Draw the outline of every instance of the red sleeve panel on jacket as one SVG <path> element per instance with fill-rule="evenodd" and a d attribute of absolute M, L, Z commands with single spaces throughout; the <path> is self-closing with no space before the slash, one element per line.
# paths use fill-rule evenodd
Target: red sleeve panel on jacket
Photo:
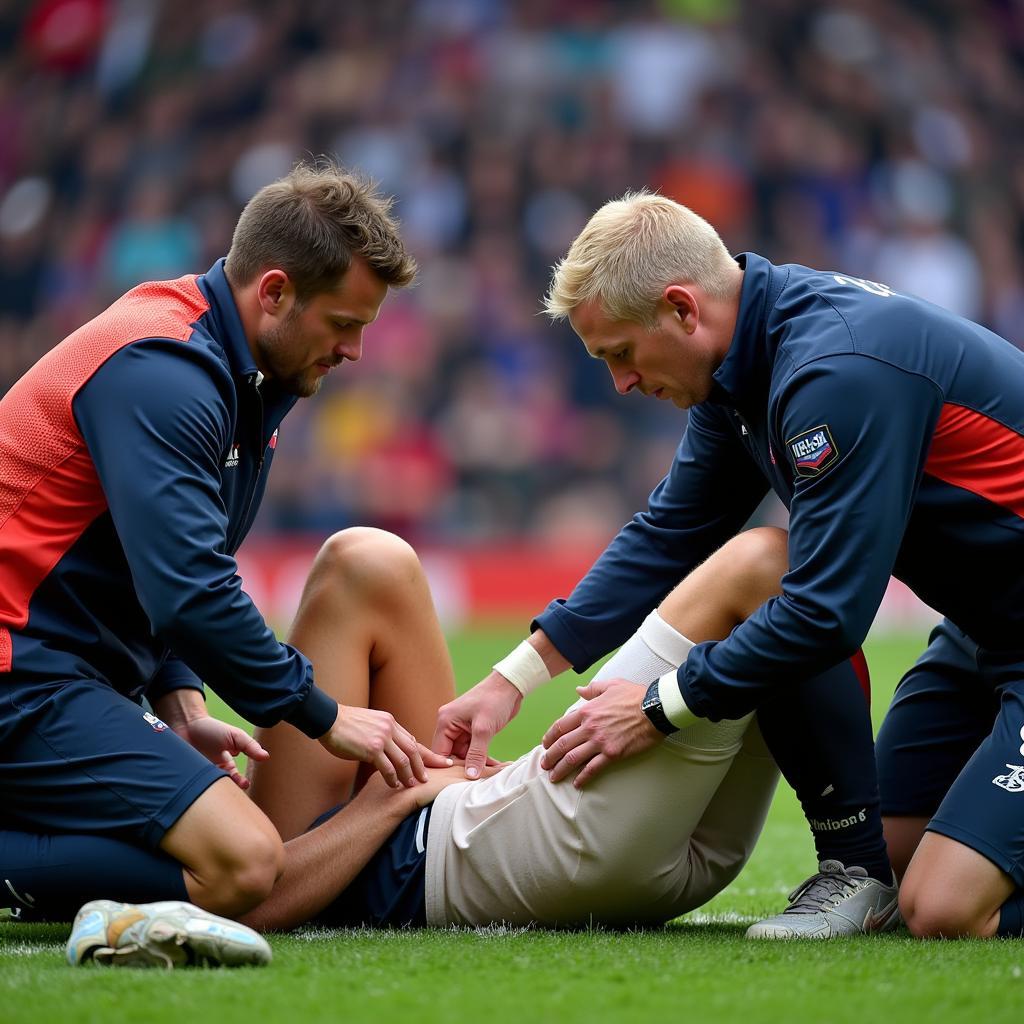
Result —
<path fill-rule="evenodd" d="M 951 403 L 944 403 L 933 437 L 924 470 L 929 475 L 971 492 L 1024 518 L 1024 438 L 1016 431 L 977 411 Z"/>
<path fill-rule="evenodd" d="M 134 341 L 155 336 L 188 341 L 196 320 L 210 308 L 193 275 L 173 281 L 148 283 L 133 289 L 46 354 L 0 400 L 0 672 L 12 670 L 10 628 L 23 628 L 28 620 L 30 600 L 40 584 L 91 523 L 106 509 L 106 501 L 73 414 L 72 403 L 79 390 L 112 354 Z"/>

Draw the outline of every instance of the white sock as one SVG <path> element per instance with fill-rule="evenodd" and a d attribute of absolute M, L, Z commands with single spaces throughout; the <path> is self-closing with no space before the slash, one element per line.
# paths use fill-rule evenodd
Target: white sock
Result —
<path fill-rule="evenodd" d="M 665 621 L 656 609 L 648 615 L 639 628 L 595 674 L 594 681 L 613 678 L 623 678 L 646 685 L 682 664 L 695 644 Z M 726 720 L 717 723 L 702 721 L 683 729 L 669 737 L 669 742 L 681 742 L 687 746 L 705 749 L 724 749 L 739 743 L 749 723 L 749 715 L 738 721 Z"/>
<path fill-rule="evenodd" d="M 594 676 L 594 680 L 622 678 L 641 683 L 648 684 L 672 669 L 676 669 L 683 663 L 694 644 L 666 622 L 655 609 L 647 617 L 638 629 Z"/>

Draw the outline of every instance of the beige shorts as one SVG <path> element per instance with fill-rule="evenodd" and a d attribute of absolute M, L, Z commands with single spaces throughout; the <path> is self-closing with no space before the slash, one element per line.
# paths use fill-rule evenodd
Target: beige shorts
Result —
<path fill-rule="evenodd" d="M 734 879 L 749 857 L 763 825 L 779 775 L 751 717 L 738 722 L 698 723 L 645 753 L 609 767 L 581 791 L 567 779 L 553 785 L 539 764 L 544 751 L 539 746 L 490 779 L 448 787 L 437 798 L 430 820 L 426 869 L 426 913 L 428 925 L 484 925 L 494 922 L 567 926 L 652 924 L 667 921 L 705 903 Z"/>

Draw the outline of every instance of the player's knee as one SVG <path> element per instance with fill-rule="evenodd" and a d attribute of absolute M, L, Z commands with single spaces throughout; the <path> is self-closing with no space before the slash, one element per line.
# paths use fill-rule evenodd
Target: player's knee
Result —
<path fill-rule="evenodd" d="M 349 595 L 357 595 L 363 599 L 377 599 L 388 598 L 423 577 L 422 567 L 414 550 L 406 541 L 388 531 L 367 527 L 354 527 L 332 535 L 321 548 L 314 567 L 314 575 L 331 583 L 340 584 Z"/>
<path fill-rule="evenodd" d="M 730 540 L 719 552 L 720 564 L 719 570 L 736 599 L 744 603 L 753 603 L 755 607 L 779 592 L 781 579 L 787 569 L 788 561 L 787 544 L 788 536 L 785 530 L 773 527 L 758 527 L 739 534 Z"/>
<path fill-rule="evenodd" d="M 737 571 L 751 578 L 763 580 L 765 584 L 777 588 L 787 567 L 788 553 L 787 549 L 788 535 L 785 530 L 774 527 L 758 527 L 740 533 L 730 542 Z"/>
<path fill-rule="evenodd" d="M 235 914 L 244 913 L 266 900 L 283 872 L 284 864 L 283 845 L 278 837 L 257 830 L 252 832 L 223 858 L 219 866 L 218 877 L 212 886 Z"/>
<path fill-rule="evenodd" d="M 901 914 L 908 929 L 914 937 L 924 939 L 955 938 L 982 935 L 983 920 L 976 908 L 965 902 L 957 899 L 956 894 L 933 887 L 905 884 L 900 893 L 899 904 Z"/>

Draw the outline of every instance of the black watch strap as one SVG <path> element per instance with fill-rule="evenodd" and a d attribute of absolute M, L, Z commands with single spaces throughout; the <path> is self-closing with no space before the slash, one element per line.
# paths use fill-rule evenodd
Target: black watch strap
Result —
<path fill-rule="evenodd" d="M 641 706 L 644 713 L 653 726 L 665 735 L 672 735 L 680 730 L 670 721 L 665 713 L 659 694 L 659 679 L 655 679 L 648 688 Z"/>

